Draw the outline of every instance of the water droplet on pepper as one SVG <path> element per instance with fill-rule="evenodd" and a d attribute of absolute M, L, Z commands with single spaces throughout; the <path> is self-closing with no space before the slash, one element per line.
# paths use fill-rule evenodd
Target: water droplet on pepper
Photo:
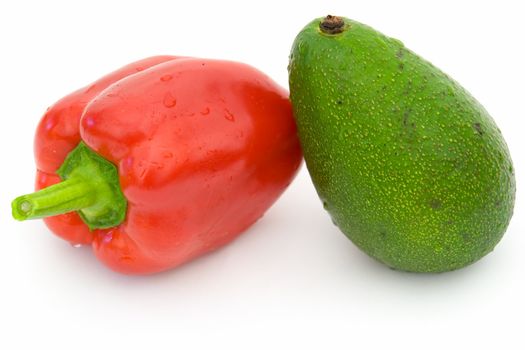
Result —
<path fill-rule="evenodd" d="M 169 92 L 165 94 L 163 102 L 164 106 L 168 108 L 172 108 L 172 107 L 176 106 L 177 101 L 176 100 L 170 92 Z"/>
<path fill-rule="evenodd" d="M 233 114 L 227 109 L 224 109 L 225 113 L 224 117 L 229 121 L 234 122 L 235 120 L 235 118 Z"/>

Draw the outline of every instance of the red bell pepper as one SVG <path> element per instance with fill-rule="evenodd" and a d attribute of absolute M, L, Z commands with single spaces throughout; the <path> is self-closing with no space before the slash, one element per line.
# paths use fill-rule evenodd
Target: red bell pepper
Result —
<path fill-rule="evenodd" d="M 73 244 L 91 244 L 95 255 L 110 268 L 126 274 L 147 274 L 169 269 L 228 243 L 260 218 L 290 183 L 298 170 L 302 157 L 287 92 L 259 71 L 245 64 L 215 60 L 158 56 L 132 63 L 61 99 L 46 112 L 38 126 L 35 139 L 35 152 L 37 168 L 36 192 L 16 198 L 12 203 L 13 216 L 20 220 L 44 217 L 47 225 L 54 233 Z"/>

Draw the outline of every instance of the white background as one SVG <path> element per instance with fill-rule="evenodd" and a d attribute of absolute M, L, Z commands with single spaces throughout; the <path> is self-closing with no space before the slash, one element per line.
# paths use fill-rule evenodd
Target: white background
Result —
<path fill-rule="evenodd" d="M 253 349 L 338 348 L 441 349 L 476 348 L 525 349 L 525 224 L 523 195 L 520 190 L 524 180 L 525 27 L 519 1 L 470 2 L 450 1 L 403 2 L 347 1 L 284 2 L 216 1 L 108 1 L 64 2 L 48 1 L 3 1 L 0 6 L 0 163 L 0 348 L 107 349 L 119 348 L 138 349 Z M 34 174 L 32 143 L 35 126 L 46 108 L 60 97 L 129 62 L 158 53 L 230 59 L 246 62 L 266 72 L 283 86 L 287 86 L 287 58 L 294 36 L 309 20 L 330 13 L 354 18 L 403 41 L 406 45 L 454 77 L 476 96 L 495 118 L 510 147 L 517 175 L 518 191 L 515 214 L 508 231 L 494 252 L 470 267 L 451 273 L 430 275 L 396 272 L 376 263 L 359 251 L 333 226 L 316 195 L 305 168 L 283 196 L 256 225 L 229 246 L 172 271 L 148 277 L 124 277 L 106 269 L 92 256 L 89 248 L 76 249 L 52 235 L 40 221 L 17 223 L 10 216 L 10 199 L 32 190 Z"/>

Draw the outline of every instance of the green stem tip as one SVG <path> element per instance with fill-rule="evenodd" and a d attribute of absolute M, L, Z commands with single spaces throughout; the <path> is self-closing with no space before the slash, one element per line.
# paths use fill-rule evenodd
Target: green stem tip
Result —
<path fill-rule="evenodd" d="M 125 218 L 127 202 L 121 190 L 117 170 L 114 165 L 87 147 L 84 143 L 80 142 L 78 146 L 71 152 L 57 172 L 63 181 L 33 193 L 17 197 L 12 203 L 12 214 L 15 219 L 20 221 L 48 217 L 76 211 L 91 230 L 113 227 L 119 225 Z"/>

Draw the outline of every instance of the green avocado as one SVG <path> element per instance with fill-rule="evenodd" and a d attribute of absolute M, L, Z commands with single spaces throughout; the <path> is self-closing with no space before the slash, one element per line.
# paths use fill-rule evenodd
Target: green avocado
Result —
<path fill-rule="evenodd" d="M 473 263 L 493 250 L 504 234 L 512 215 L 515 197 L 515 178 L 509 151 L 500 131 L 485 109 L 459 84 L 430 63 L 409 50 L 398 40 L 386 36 L 368 26 L 343 17 L 328 16 L 311 21 L 296 37 L 290 56 L 289 69 L 290 96 L 307 167 L 320 198 L 335 224 L 365 253 L 394 269 L 418 272 L 441 272 L 457 269 Z"/>

